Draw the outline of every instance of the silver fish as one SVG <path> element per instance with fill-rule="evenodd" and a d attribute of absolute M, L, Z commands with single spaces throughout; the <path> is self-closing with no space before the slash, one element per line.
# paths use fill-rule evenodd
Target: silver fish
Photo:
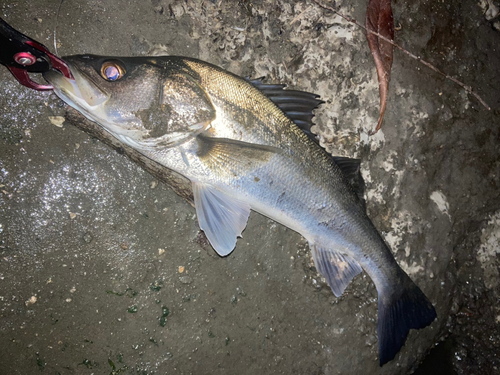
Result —
<path fill-rule="evenodd" d="M 64 57 L 76 80 L 69 80 L 54 70 L 43 75 L 59 97 L 124 143 L 132 147 L 148 158 L 183 175 L 191 181 L 199 224 L 217 253 L 222 256 L 230 254 L 245 227 L 252 209 L 296 231 L 308 240 L 316 268 L 324 276 L 335 295 L 340 297 L 350 281 L 363 270 L 371 277 L 378 291 L 378 332 L 380 365 L 392 360 L 403 345 L 410 329 L 421 329 L 435 321 L 436 313 L 431 303 L 396 262 L 390 250 L 366 214 L 364 207 L 348 180 L 358 166 L 358 162 L 344 158 L 333 158 L 305 134 L 311 123 L 312 111 L 320 102 L 316 95 L 298 91 L 284 90 L 282 85 L 265 85 L 260 80 L 248 81 L 210 64 L 195 59 L 171 56 L 157 57 L 110 57 L 90 55 Z"/>

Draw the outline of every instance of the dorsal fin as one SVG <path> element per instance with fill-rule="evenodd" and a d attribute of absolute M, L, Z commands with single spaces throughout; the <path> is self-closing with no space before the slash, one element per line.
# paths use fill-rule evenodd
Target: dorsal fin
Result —
<path fill-rule="evenodd" d="M 335 163 L 340 169 L 344 175 L 358 197 L 364 207 L 365 206 L 364 195 L 364 181 L 361 175 L 360 166 L 360 159 L 355 159 L 346 157 L 336 156 L 332 156 Z"/>
<path fill-rule="evenodd" d="M 356 159 L 347 157 L 336 156 L 332 156 L 333 160 L 334 160 L 336 165 L 340 168 L 344 175 L 351 183 L 360 178 L 361 178 L 360 171 L 360 159 Z"/>
<path fill-rule="evenodd" d="M 312 140 L 319 145 L 316 135 L 311 132 L 313 114 L 312 111 L 325 101 L 319 100 L 319 95 L 303 91 L 295 90 L 285 90 L 286 84 L 263 84 L 263 77 L 255 79 L 251 79 L 247 77 L 246 80 L 258 89 L 272 101 Z M 330 155 L 335 163 L 341 170 L 360 200 L 361 204 L 365 207 L 364 194 L 364 183 L 360 171 L 360 160 L 345 157 L 333 156 Z"/>
<path fill-rule="evenodd" d="M 315 115 L 311 112 L 324 102 L 319 99 L 319 95 L 303 91 L 293 90 L 283 90 L 287 86 L 283 84 L 265 84 L 262 82 L 263 78 L 253 79 L 246 78 L 246 80 L 258 89 L 272 101 L 310 138 L 318 144 L 318 141 L 316 137 L 311 131 L 311 127 L 313 126 L 312 119 Z"/>

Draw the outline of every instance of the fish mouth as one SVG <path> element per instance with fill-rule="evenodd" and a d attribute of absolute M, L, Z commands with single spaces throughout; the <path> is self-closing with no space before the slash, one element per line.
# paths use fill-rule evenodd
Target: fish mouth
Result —
<path fill-rule="evenodd" d="M 60 71 L 52 70 L 43 73 L 44 79 L 50 83 L 54 88 L 55 93 L 59 96 L 64 98 L 63 100 L 69 104 L 71 102 L 77 105 L 81 108 L 87 108 L 93 111 L 103 104 L 109 99 L 110 95 L 100 88 L 86 75 L 73 65 L 67 62 L 67 64 L 75 80 L 66 78 Z"/>

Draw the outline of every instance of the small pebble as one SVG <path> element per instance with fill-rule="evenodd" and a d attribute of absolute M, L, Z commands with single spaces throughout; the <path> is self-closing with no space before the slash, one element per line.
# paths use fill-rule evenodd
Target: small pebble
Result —
<path fill-rule="evenodd" d="M 62 116 L 49 116 L 49 121 L 54 125 L 58 127 L 63 127 L 63 122 L 64 124 L 65 118 Z"/>
<path fill-rule="evenodd" d="M 179 279 L 181 283 L 185 284 L 189 284 L 194 280 L 191 277 L 187 276 L 181 276 Z"/>
<path fill-rule="evenodd" d="M 87 243 L 89 243 L 93 240 L 93 236 L 88 232 L 86 232 L 83 236 L 83 240 Z"/>
<path fill-rule="evenodd" d="M 25 302 L 25 305 L 28 306 L 33 304 L 37 302 L 37 298 L 36 296 L 32 296 L 30 299 Z"/>

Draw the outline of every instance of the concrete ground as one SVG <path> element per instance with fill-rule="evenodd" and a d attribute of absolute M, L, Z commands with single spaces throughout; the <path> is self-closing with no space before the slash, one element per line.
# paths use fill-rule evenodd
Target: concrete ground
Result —
<path fill-rule="evenodd" d="M 488 111 L 462 89 L 399 52 L 395 53 L 388 107 L 382 131 L 370 137 L 378 116 L 378 88 L 374 66 L 362 31 L 306 0 L 291 1 L 167 0 L 135 1 L 11 1 L 0 0 L 0 16 L 13 26 L 53 49 L 55 29 L 58 54 L 148 55 L 161 53 L 191 56 L 214 63 L 242 76 L 260 77 L 321 95 L 325 103 L 316 113 L 317 130 L 323 146 L 334 154 L 361 158 L 369 214 L 393 250 L 397 260 L 435 305 L 439 319 L 424 330 L 411 332 L 407 342 L 396 359 L 379 369 L 376 329 L 378 295 L 366 274 L 357 277 L 342 297 L 336 299 L 312 266 L 308 246 L 301 236 L 255 213 L 232 255 L 220 259 L 200 234 L 193 208 L 135 164 L 67 122 L 60 124 L 54 116 L 65 116 L 66 108 L 51 92 L 35 92 L 18 85 L 6 69 L 0 68 L 0 374 L 406 374 L 415 371 L 428 374 L 492 374 L 500 372 L 500 266 L 500 81 L 500 18 L 493 18 L 498 1 L 393 1 L 397 43 L 475 88 L 492 109 Z M 338 2 L 342 11 L 362 21 L 366 1 Z"/>

